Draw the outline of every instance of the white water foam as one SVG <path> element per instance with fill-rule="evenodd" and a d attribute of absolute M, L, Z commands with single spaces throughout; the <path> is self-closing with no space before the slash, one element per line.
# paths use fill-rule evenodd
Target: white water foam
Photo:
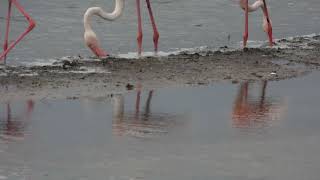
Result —
<path fill-rule="evenodd" d="M 63 74 L 67 73 L 82 74 L 93 74 L 91 73 L 100 74 L 111 74 L 111 72 L 99 67 L 91 68 L 92 67 L 88 67 L 82 66 L 84 67 L 80 67 L 79 70 L 63 71 L 55 71 L 53 70 L 49 72 Z"/>
<path fill-rule="evenodd" d="M 170 55 L 177 55 L 181 53 L 191 54 L 203 52 L 208 51 L 211 49 L 207 46 L 199 46 L 201 47 L 189 48 L 180 48 L 172 49 L 172 50 L 167 52 L 161 51 L 155 54 L 154 52 L 143 52 L 140 57 L 137 53 L 138 52 L 131 52 L 124 54 L 119 54 L 115 56 L 117 57 L 127 59 L 137 59 L 147 57 L 166 57 Z"/>
<path fill-rule="evenodd" d="M 20 77 L 28 77 L 37 76 L 40 74 L 36 73 L 25 73 L 23 74 L 19 74 Z"/>
<path fill-rule="evenodd" d="M 33 62 L 22 62 L 22 65 L 29 67 L 36 66 L 53 66 L 54 62 L 55 63 L 59 61 L 56 59 L 35 59 L 35 61 Z"/>

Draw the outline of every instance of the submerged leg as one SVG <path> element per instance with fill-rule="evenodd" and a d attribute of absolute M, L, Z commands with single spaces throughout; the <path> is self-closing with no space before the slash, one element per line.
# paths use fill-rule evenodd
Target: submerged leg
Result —
<path fill-rule="evenodd" d="M 136 0 L 137 9 L 138 25 L 138 33 L 137 37 L 138 47 L 138 55 L 141 55 L 142 49 L 142 41 L 143 37 L 142 28 L 141 11 L 140 6 L 140 0 Z"/>
<path fill-rule="evenodd" d="M 152 23 L 153 31 L 154 32 L 153 35 L 154 49 L 156 53 L 158 50 L 158 46 L 159 34 L 156 23 L 155 22 L 151 6 L 150 0 L 146 0 L 147 5 L 148 9 L 151 22 Z"/>

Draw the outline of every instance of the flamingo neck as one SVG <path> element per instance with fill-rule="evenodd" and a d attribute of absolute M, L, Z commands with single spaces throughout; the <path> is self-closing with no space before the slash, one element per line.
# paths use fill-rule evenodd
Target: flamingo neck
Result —
<path fill-rule="evenodd" d="M 115 7 L 114 11 L 110 13 L 105 12 L 102 8 L 98 7 L 94 7 L 88 8 L 85 14 L 84 15 L 84 25 L 85 31 L 92 31 L 91 24 L 90 26 L 91 21 L 91 17 L 94 15 L 100 16 L 102 18 L 106 20 L 113 21 L 120 17 L 122 14 L 124 7 L 124 0 L 116 0 Z"/>
<path fill-rule="evenodd" d="M 248 11 L 251 12 L 258 10 L 261 6 L 261 9 L 264 5 L 263 1 L 261 0 L 257 0 L 256 2 L 250 5 L 249 6 Z M 246 7 L 246 0 L 240 0 L 240 7 L 243 9 L 247 8 Z"/>

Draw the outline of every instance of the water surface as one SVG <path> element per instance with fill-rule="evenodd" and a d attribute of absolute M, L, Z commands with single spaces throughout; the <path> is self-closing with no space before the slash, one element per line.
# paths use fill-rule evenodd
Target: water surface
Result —
<path fill-rule="evenodd" d="M 242 39 L 243 25 L 244 20 L 242 10 L 240 9 L 236 0 L 152 0 L 152 3 L 161 38 L 159 47 L 161 51 L 170 51 L 182 48 L 193 48 L 201 46 L 207 46 L 211 48 L 227 45 L 239 46 Z M 74 56 L 79 54 L 85 56 L 91 56 L 91 54 L 84 45 L 83 40 L 83 31 L 82 16 L 87 8 L 93 6 L 100 6 L 109 11 L 113 10 L 114 4 L 114 0 L 78 0 L 74 1 L 66 0 L 51 0 L 49 1 L 37 0 L 21 1 L 21 3 L 37 22 L 37 28 L 16 48 L 11 53 L 9 62 L 14 64 L 18 63 L 43 61 L 48 62 L 52 58 L 59 58 L 65 56 Z M 320 27 L 319 23 L 320 17 L 320 1 L 316 0 L 304 0 L 304 1 L 292 0 L 286 1 L 268 0 L 272 20 L 274 27 L 274 38 L 281 38 L 293 36 L 312 34 L 320 32 Z M 135 1 L 131 1 L 127 0 L 124 14 L 120 19 L 114 22 L 106 22 L 96 17 L 93 26 L 102 42 L 102 46 L 112 54 L 125 54 L 136 51 L 136 45 L 137 23 Z M 262 13 L 260 11 L 253 13 L 250 17 L 250 30 L 249 39 L 256 41 L 263 41 L 267 40 L 266 34 L 262 30 Z M 145 3 L 142 0 L 144 39 L 144 51 L 153 51 L 152 35 L 152 31 Z M 12 25 L 12 39 L 19 33 L 22 32 L 26 25 L 19 13 L 15 10 Z M 3 41 L 4 33 L 5 18 L 7 7 L 7 1 L 5 0 L 0 2 L 0 40 Z M 227 39 L 230 34 L 230 41 Z"/>
<path fill-rule="evenodd" d="M 133 91 L 127 94 L 116 94 L 109 97 L 97 99 L 61 100 L 48 100 L 20 102 L 8 102 L 0 104 L 0 178 L 5 179 L 31 179 L 35 180 L 58 179 L 201 179 L 235 179 L 239 180 L 256 179 L 284 179 L 297 180 L 304 179 L 315 180 L 319 178 L 320 124 L 318 116 L 320 106 L 319 85 L 319 72 L 297 79 L 275 82 L 246 82 L 238 84 L 215 84 L 209 87 L 169 88 L 138 92 Z"/>

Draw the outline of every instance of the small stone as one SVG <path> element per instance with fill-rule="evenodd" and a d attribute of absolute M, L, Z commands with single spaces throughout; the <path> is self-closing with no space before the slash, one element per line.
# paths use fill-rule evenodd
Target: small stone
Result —
<path fill-rule="evenodd" d="M 135 86 L 128 83 L 126 86 L 127 90 L 133 90 L 134 87 Z"/>
<path fill-rule="evenodd" d="M 224 78 L 226 80 L 233 78 L 229 75 Z"/>
<path fill-rule="evenodd" d="M 202 27 L 204 25 L 200 24 L 195 24 L 194 26 L 198 27 Z"/>
<path fill-rule="evenodd" d="M 240 83 L 236 80 L 232 80 L 232 84 L 237 84 Z"/>

